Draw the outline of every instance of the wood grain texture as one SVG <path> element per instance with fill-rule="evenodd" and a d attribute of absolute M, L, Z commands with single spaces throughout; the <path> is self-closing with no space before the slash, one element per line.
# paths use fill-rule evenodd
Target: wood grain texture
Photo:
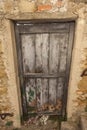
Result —
<path fill-rule="evenodd" d="M 50 43 L 49 47 L 50 45 L 49 58 L 49 73 L 57 73 L 58 71 L 59 58 L 60 54 L 59 56 L 60 49 L 59 51 L 60 47 L 59 49 L 60 37 L 59 36 L 61 35 L 52 33 L 51 35 L 50 33 L 50 41 L 49 45 Z"/>
<path fill-rule="evenodd" d="M 57 23 L 57 21 L 53 23 L 51 22 L 36 22 L 36 24 L 33 20 L 33 22 L 28 21 L 30 22 L 25 24 L 21 22 L 17 25 L 16 26 L 17 47 L 18 56 L 20 81 L 20 82 L 23 93 L 24 92 L 22 95 L 23 105 L 23 111 L 25 115 L 29 112 L 35 111 L 37 110 L 31 110 L 32 107 L 37 108 L 42 112 L 46 111 L 49 112 L 58 112 L 62 115 L 65 115 L 66 111 L 67 93 L 67 89 L 69 77 L 70 65 L 72 51 L 73 37 L 74 27 L 74 23 L 72 22 L 61 23 Z M 45 108 L 47 109 L 42 109 Z"/>
<path fill-rule="evenodd" d="M 28 24 L 30 23 L 23 24 L 19 24 L 18 28 L 20 32 L 20 33 L 25 34 L 33 34 L 31 33 L 35 34 L 38 33 L 36 34 L 41 33 L 50 33 L 48 32 L 53 33 L 53 32 L 56 33 L 64 33 L 65 31 L 65 33 L 69 32 L 69 24 L 68 23 L 64 24 L 66 23 L 60 23 L 54 22 L 56 23 L 47 23 L 39 24 L 41 23 L 37 24 L 38 23 L 34 24 L 32 23 Z"/>
<path fill-rule="evenodd" d="M 26 87 L 26 97 L 28 106 L 33 107 L 37 108 L 36 107 L 36 88 L 35 79 L 27 79 L 25 85 L 26 83 L 25 89 Z"/>
<path fill-rule="evenodd" d="M 23 61 L 23 65 L 24 73 L 30 73 L 35 72 L 35 45 L 34 40 L 35 42 L 35 37 L 32 33 L 32 35 L 22 35 L 21 37 L 22 45 L 22 49 Z"/>
<path fill-rule="evenodd" d="M 68 44 L 68 34 L 66 33 L 67 34 L 62 34 L 60 38 L 60 50 L 61 48 L 60 54 L 61 52 L 60 57 L 60 61 L 59 72 L 67 71 L 66 70 L 66 66 L 67 58 Z"/>
<path fill-rule="evenodd" d="M 56 93 L 57 91 L 57 99 L 62 99 L 63 93 L 64 81 L 64 79 L 63 78 L 59 78 L 58 81 L 57 88 Z"/>
<path fill-rule="evenodd" d="M 44 104 L 48 102 L 48 80 L 46 79 L 42 79 L 38 78 L 36 81 L 37 91 L 37 106 L 38 108 Z"/>
<path fill-rule="evenodd" d="M 56 90 L 57 80 L 55 79 L 50 79 L 49 82 L 49 103 L 53 104 L 54 106 L 56 103 Z"/>
<path fill-rule="evenodd" d="M 35 72 L 38 73 L 48 73 L 48 43 L 49 45 L 48 40 L 48 34 L 36 34 L 36 40 L 35 38 L 36 48 L 36 61 Z"/>

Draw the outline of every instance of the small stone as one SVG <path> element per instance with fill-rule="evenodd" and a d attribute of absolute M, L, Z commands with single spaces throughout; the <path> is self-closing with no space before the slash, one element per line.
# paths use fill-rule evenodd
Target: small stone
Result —
<path fill-rule="evenodd" d="M 78 127 L 76 123 L 72 122 L 62 122 L 61 129 L 64 130 L 78 130 Z"/>

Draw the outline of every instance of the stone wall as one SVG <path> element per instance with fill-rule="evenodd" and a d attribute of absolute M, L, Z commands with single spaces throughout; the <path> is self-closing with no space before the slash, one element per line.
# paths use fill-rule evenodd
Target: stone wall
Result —
<path fill-rule="evenodd" d="M 10 105 L 9 100 L 7 94 L 8 94 L 7 90 L 8 92 L 8 79 L 5 67 L 3 59 L 4 59 L 3 55 L 3 53 L 2 49 L 3 51 L 2 46 L 2 41 L 0 41 L 0 113 L 4 113 L 5 111 L 9 111 L 10 109 Z"/>
<path fill-rule="evenodd" d="M 86 43 L 87 44 L 87 20 L 86 22 L 83 36 L 83 42 L 82 43 L 85 48 L 83 50 L 83 54 L 85 55 L 82 56 L 81 65 L 82 74 L 81 75 L 81 79 L 78 83 L 78 88 L 77 92 L 78 98 L 77 97 L 78 106 L 82 107 L 82 109 L 83 107 L 86 112 L 87 110 L 87 46 L 86 47 L 85 44 Z M 87 18 L 87 15 L 86 16 Z"/>
<path fill-rule="evenodd" d="M 21 107 L 21 102 L 19 84 L 19 80 L 16 60 L 17 60 L 15 45 L 15 38 L 14 33 L 13 20 L 20 20 L 41 19 L 56 19 L 61 20 L 59 19 L 68 20 L 75 20 L 76 25 L 75 28 L 75 34 L 73 51 L 72 56 L 72 60 L 70 76 L 68 94 L 67 113 L 69 118 L 75 113 L 78 111 L 84 111 L 85 107 L 87 103 L 87 76 L 80 77 L 84 69 L 87 68 L 87 7 L 86 0 L 57 0 L 53 1 L 53 0 L 6 0 L 0 0 L 0 113 L 9 112 L 13 112 L 14 114 L 13 118 L 9 118 L 9 120 L 13 120 L 15 126 L 20 126 L 20 118 L 22 111 L 20 105 Z"/>

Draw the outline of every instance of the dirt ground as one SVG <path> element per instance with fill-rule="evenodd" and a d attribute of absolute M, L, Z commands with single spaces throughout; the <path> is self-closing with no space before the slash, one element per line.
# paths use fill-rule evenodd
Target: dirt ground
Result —
<path fill-rule="evenodd" d="M 27 126 L 23 126 L 20 128 L 15 128 L 11 126 L 4 126 L 0 128 L 0 130 L 58 130 L 58 123 L 56 122 L 49 122 L 48 124 L 39 126 L 33 125 Z"/>
<path fill-rule="evenodd" d="M 33 124 L 28 121 L 20 128 L 15 128 L 12 126 L 8 126 L 4 125 L 2 126 L 1 124 L 0 129 L 1 130 L 59 130 L 59 121 L 57 120 L 48 120 L 50 119 L 46 120 L 46 122 L 45 123 L 47 124 L 42 123 L 40 122 L 36 124 L 37 123 L 34 124 L 33 122 Z"/>

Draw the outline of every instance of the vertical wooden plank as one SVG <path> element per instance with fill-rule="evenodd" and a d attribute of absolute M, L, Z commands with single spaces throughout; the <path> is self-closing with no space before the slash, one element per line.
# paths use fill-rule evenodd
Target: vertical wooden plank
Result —
<path fill-rule="evenodd" d="M 67 81 L 69 77 L 70 66 L 72 58 L 72 51 L 73 47 L 74 35 L 75 27 L 75 23 L 73 22 L 71 23 L 70 24 L 69 36 L 68 43 L 69 43 L 68 46 L 67 61 L 67 64 L 66 73 L 68 76 L 67 77 Z"/>
<path fill-rule="evenodd" d="M 58 82 L 56 92 L 57 92 L 56 99 L 56 110 L 61 113 L 63 104 L 62 102 L 63 100 L 64 86 L 64 77 L 60 77 L 58 80 Z"/>
<path fill-rule="evenodd" d="M 22 106 L 20 107 L 23 107 L 22 111 L 23 109 L 23 114 L 21 111 L 22 116 L 25 116 L 27 113 L 27 106 L 26 108 L 27 105 L 25 91 L 24 84 L 24 80 L 23 76 L 21 76 L 23 74 L 23 70 L 22 59 L 21 44 L 21 37 L 19 31 L 18 26 L 16 23 L 15 28 L 16 42 L 17 53 L 18 61 L 18 71 L 19 73 L 18 74 L 20 75 L 20 80 L 19 78 L 20 82 L 20 86 L 22 98 Z"/>
<path fill-rule="evenodd" d="M 25 84 L 26 86 L 25 85 L 26 89 L 26 97 L 27 101 L 28 111 L 30 111 L 34 112 L 32 111 L 36 109 L 36 88 L 35 79 L 27 79 Z"/>
<path fill-rule="evenodd" d="M 60 61 L 59 72 L 67 71 L 66 70 L 66 65 L 67 59 L 67 55 L 68 41 L 68 34 L 63 34 L 60 36 L 62 36 L 60 40 L 60 50 L 61 48 L 60 54 L 61 52 L 60 57 Z"/>
<path fill-rule="evenodd" d="M 50 45 L 49 58 L 49 73 L 57 73 L 58 71 L 59 57 L 59 51 L 60 53 L 59 49 L 60 37 L 60 35 L 55 33 L 53 34 L 54 33 L 50 34 Z"/>
<path fill-rule="evenodd" d="M 49 35 L 47 34 L 36 34 L 36 72 L 39 73 L 48 73 L 48 48 L 49 50 L 48 45 L 49 47 L 48 43 L 49 45 L 48 40 Z M 40 78 L 36 80 L 37 92 L 37 104 L 39 111 L 42 106 L 43 108 L 43 106 L 48 100 L 48 83 L 46 79 L 40 79 Z"/>
<path fill-rule="evenodd" d="M 57 91 L 57 99 L 62 99 L 63 93 L 64 81 L 64 79 L 63 78 L 59 78 L 58 80 Z"/>
<path fill-rule="evenodd" d="M 48 71 L 48 34 L 36 34 L 36 73 L 47 73 Z"/>
<path fill-rule="evenodd" d="M 55 79 L 49 79 L 49 102 L 50 104 L 54 104 L 55 106 L 56 102 L 56 92 L 57 80 Z"/>
<path fill-rule="evenodd" d="M 50 35 L 50 43 L 49 58 L 49 73 L 57 73 L 58 72 L 59 58 L 59 40 L 60 42 L 59 34 L 53 33 L 51 34 Z M 55 79 L 49 79 L 49 103 L 55 105 L 56 103 L 56 92 L 57 80 Z"/>
<path fill-rule="evenodd" d="M 42 104 L 42 87 L 41 78 L 37 78 L 36 81 L 37 93 L 37 108 L 40 108 Z"/>
<path fill-rule="evenodd" d="M 25 35 L 25 34 L 21 36 L 22 45 L 22 49 L 23 61 L 23 65 L 24 73 L 30 73 L 28 72 L 32 73 L 35 72 L 35 42 L 34 44 L 35 40 L 35 36 L 33 34 L 29 35 Z"/>
<path fill-rule="evenodd" d="M 75 23 L 74 22 L 70 22 L 72 23 L 69 23 L 69 28 L 70 26 L 69 30 L 69 34 L 67 35 L 69 35 L 68 44 L 69 42 L 68 46 L 68 50 L 67 53 L 68 51 L 67 55 L 67 59 L 66 72 L 66 79 L 65 77 L 66 80 L 64 90 L 63 102 L 62 115 L 65 115 L 66 113 L 66 109 L 67 99 L 68 85 L 69 79 L 70 67 L 72 56 L 73 43 L 74 39 Z"/>
<path fill-rule="evenodd" d="M 43 103 L 44 104 L 48 103 L 48 79 L 42 79 L 42 87 L 43 91 L 42 95 Z"/>
<path fill-rule="evenodd" d="M 48 80 L 46 79 L 37 78 L 36 82 L 37 88 L 37 106 L 40 111 L 45 110 L 45 107 L 44 107 L 48 102 Z"/>

